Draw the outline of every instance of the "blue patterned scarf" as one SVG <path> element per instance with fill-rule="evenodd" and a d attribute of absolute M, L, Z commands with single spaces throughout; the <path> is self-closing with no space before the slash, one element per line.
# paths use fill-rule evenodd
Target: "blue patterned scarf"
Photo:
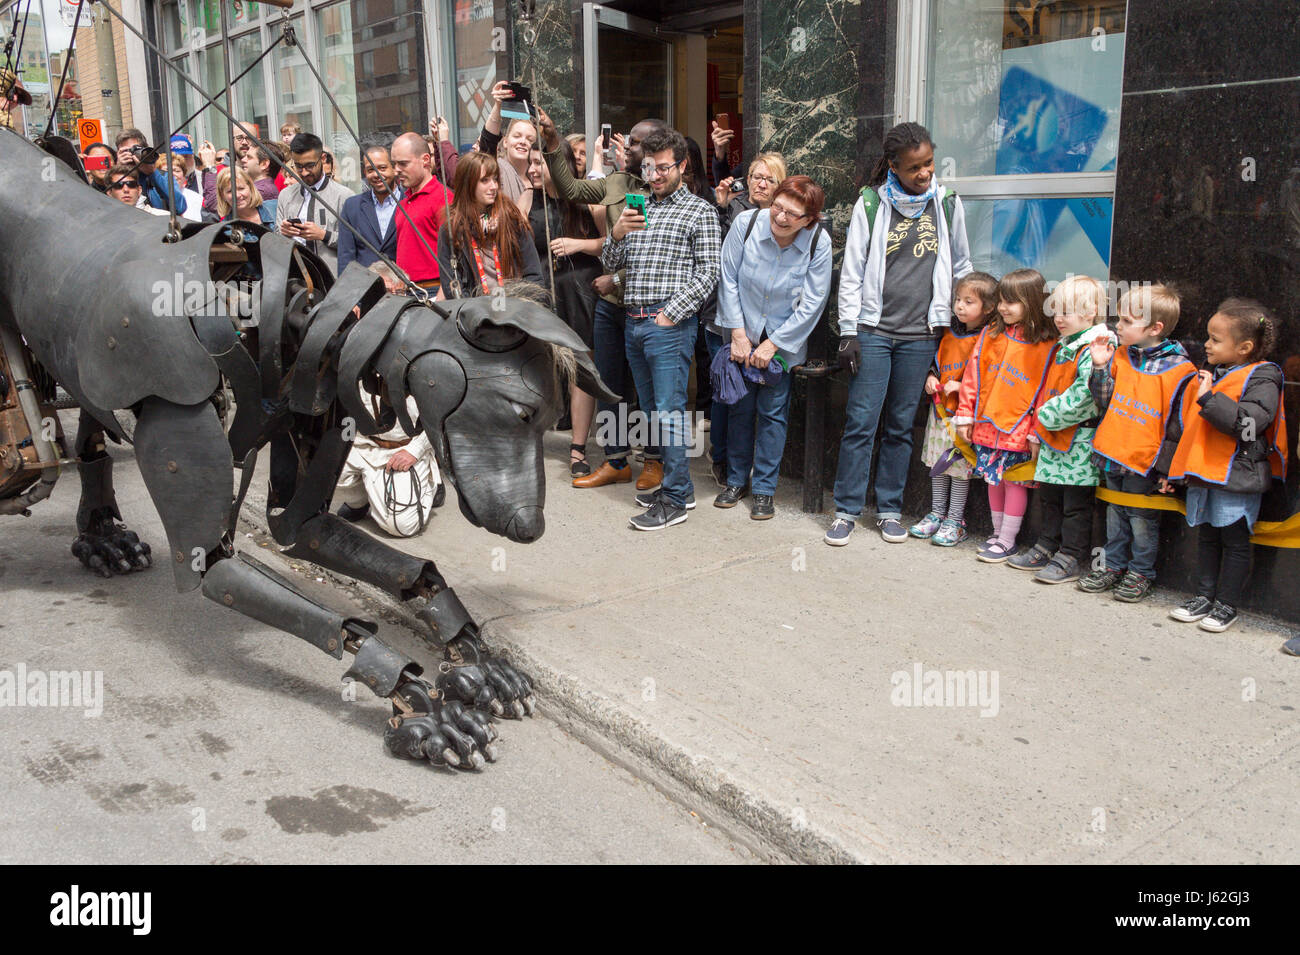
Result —
<path fill-rule="evenodd" d="M 936 197 L 938 188 L 937 178 L 932 176 L 927 191 L 919 195 L 910 193 L 903 189 L 894 172 L 890 170 L 882 187 L 884 197 L 889 201 L 891 205 L 907 218 L 914 219 L 920 216 L 930 201 Z"/>

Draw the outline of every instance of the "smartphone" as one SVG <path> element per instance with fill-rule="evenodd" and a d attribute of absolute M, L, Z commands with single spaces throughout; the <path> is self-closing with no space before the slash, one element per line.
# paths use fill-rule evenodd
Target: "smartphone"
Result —
<path fill-rule="evenodd" d="M 506 85 L 511 94 L 512 99 L 518 101 L 531 101 L 531 89 L 523 84 L 516 82 L 508 82 Z"/>
<path fill-rule="evenodd" d="M 293 217 L 286 219 L 286 223 L 296 226 L 302 225 L 302 220 L 296 217 Z"/>
<path fill-rule="evenodd" d="M 102 171 L 110 168 L 110 157 L 106 156 L 98 156 L 96 157 L 85 157 L 83 160 L 83 166 L 86 171 L 96 170 L 97 171 Z"/>
<path fill-rule="evenodd" d="M 625 200 L 627 207 L 634 209 L 643 217 L 647 217 L 646 202 L 646 197 L 641 194 L 634 194 L 630 193 L 625 195 Z"/>
<path fill-rule="evenodd" d="M 728 113 L 721 113 L 716 116 L 715 121 L 720 129 L 729 130 L 730 128 L 730 118 Z"/>
<path fill-rule="evenodd" d="M 609 149 L 611 145 L 612 128 L 611 124 L 606 123 L 601 125 L 601 148 L 605 150 Z"/>

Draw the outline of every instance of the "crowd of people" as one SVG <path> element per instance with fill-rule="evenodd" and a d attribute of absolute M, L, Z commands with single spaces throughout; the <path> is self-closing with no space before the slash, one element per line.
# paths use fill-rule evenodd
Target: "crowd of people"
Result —
<path fill-rule="evenodd" d="M 695 368 L 696 406 L 705 408 L 718 509 L 749 499 L 752 519 L 771 519 L 791 400 L 791 371 L 802 363 L 832 289 L 833 238 L 823 223 L 824 191 L 775 152 L 762 152 L 743 170 L 727 162 L 733 131 L 712 123 L 710 170 L 697 143 L 653 117 L 597 143 L 559 131 L 544 110 L 519 119 L 508 83 L 492 89 L 494 105 L 474 146 L 458 154 L 444 122 L 362 146 L 364 192 L 354 195 L 333 176 L 333 160 L 318 137 L 286 124 L 280 142 L 259 146 L 237 133 L 233 157 L 176 135 L 170 171 L 149 163 L 145 137 L 134 129 L 86 150 L 97 187 L 124 202 L 164 214 L 257 221 L 308 247 L 340 272 L 354 264 L 377 271 L 394 294 L 408 289 L 385 259 L 437 300 L 496 294 L 517 282 L 532 282 L 590 349 L 600 376 L 623 402 L 600 402 L 573 386 L 568 396 L 572 485 L 579 490 L 633 482 L 628 393 L 650 421 L 629 526 L 648 532 L 681 524 L 697 504 L 688 461 L 688 393 Z M 1172 335 L 1181 316 L 1178 292 L 1168 285 L 1138 284 L 1120 299 L 1111 329 L 1106 290 L 1097 279 L 1074 275 L 1054 284 L 1031 268 L 996 277 L 972 269 L 962 201 L 935 176 L 934 145 L 924 126 L 903 122 L 885 135 L 881 156 L 852 208 L 838 286 L 839 365 L 850 373 L 828 545 L 845 546 L 863 514 L 874 465 L 875 523 L 884 541 L 926 540 L 948 548 L 967 540 L 966 506 L 974 479 L 986 485 L 994 533 L 976 549 L 977 559 L 1033 573 L 1034 579 L 1137 603 L 1150 593 L 1156 577 L 1160 496 L 1185 483 L 1187 522 L 1198 529 L 1197 592 L 1171 616 L 1220 632 L 1235 621 L 1251 560 L 1251 536 L 1264 492 L 1284 474 L 1287 456 L 1279 367 L 1266 360 L 1276 339 L 1275 318 L 1258 302 L 1228 298 L 1209 320 L 1205 367 L 1199 371 Z M 430 448 L 394 432 L 353 449 L 340 514 L 357 521 L 369 512 L 392 534 L 422 530 L 438 477 Z M 923 400 L 929 407 L 921 459 L 930 470 L 931 510 L 910 528 L 901 521 L 917 408 Z M 1031 547 L 1016 542 L 1032 491 L 1040 500 L 1042 527 Z M 1092 547 L 1092 513 L 1098 486 L 1109 491 L 1104 547 Z M 376 513 L 393 506 L 393 474 L 412 475 L 403 495 L 419 520 Z M 618 425 L 595 429 L 604 459 L 593 469 L 586 454 L 597 421 Z"/>

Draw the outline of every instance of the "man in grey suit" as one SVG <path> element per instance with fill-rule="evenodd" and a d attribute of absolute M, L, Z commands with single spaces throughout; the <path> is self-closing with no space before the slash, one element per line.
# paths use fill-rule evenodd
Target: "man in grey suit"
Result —
<path fill-rule="evenodd" d="M 368 146 L 363 161 L 365 178 L 369 189 L 346 200 L 341 211 L 342 219 L 358 231 L 363 238 L 392 261 L 396 261 L 396 225 L 394 219 L 402 192 L 396 185 L 396 171 L 392 164 L 388 148 L 382 145 Z M 341 275 L 353 260 L 366 267 L 379 260 L 377 254 L 360 241 L 346 224 L 340 226 L 338 241 L 338 257 L 337 274 Z"/>
<path fill-rule="evenodd" d="M 339 226 L 333 213 L 325 208 L 325 203 L 337 210 L 352 195 L 351 191 L 324 174 L 322 164 L 323 142 L 312 133 L 298 133 L 290 144 L 291 164 L 308 187 L 307 191 L 296 181 L 291 182 L 279 193 L 276 214 L 276 226 L 280 233 L 297 241 L 322 258 L 331 270 L 336 268 Z"/>

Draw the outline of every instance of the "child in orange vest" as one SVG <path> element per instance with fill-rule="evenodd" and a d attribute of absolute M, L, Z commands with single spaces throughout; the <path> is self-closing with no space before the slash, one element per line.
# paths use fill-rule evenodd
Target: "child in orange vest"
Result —
<path fill-rule="evenodd" d="M 1266 308 L 1251 300 L 1231 298 L 1221 304 L 1207 325 L 1206 360 L 1213 370 L 1202 370 L 1183 398 L 1183 428 L 1169 473 L 1169 480 L 1187 480 L 1186 516 L 1189 526 L 1198 526 L 1197 594 L 1169 614 L 1183 622 L 1199 621 L 1201 629 L 1221 633 L 1235 622 L 1251 560 L 1251 536 L 1263 495 L 1274 479 L 1284 480 L 1287 455 L 1285 419 L 1281 396 L 1284 377 L 1280 366 L 1264 360 L 1276 341 L 1275 320 Z"/>
<path fill-rule="evenodd" d="M 977 461 L 972 473 L 986 480 L 995 533 L 976 554 L 981 561 L 1002 564 L 1017 552 L 1016 537 L 1027 508 L 1029 484 L 1003 480 L 1006 471 L 1033 458 L 1028 438 L 1035 421 L 1035 405 L 1055 345 L 1056 329 L 1044 313 L 1045 278 L 1034 269 L 1019 269 L 1005 275 L 998 285 L 998 314 L 981 333 L 964 371 L 955 419 L 960 436 L 973 445 Z"/>
<path fill-rule="evenodd" d="M 970 465 L 954 446 L 951 416 L 956 410 L 964 370 L 981 330 L 997 310 L 997 279 L 985 272 L 971 272 L 956 281 L 954 296 L 953 317 L 941 340 L 934 364 L 924 386 L 933 403 L 928 417 L 921 459 L 931 469 L 932 511 L 908 530 L 911 536 L 942 546 L 953 546 L 967 539 L 964 511 L 969 489 Z"/>
<path fill-rule="evenodd" d="M 1092 442 L 1096 460 L 1110 491 L 1150 496 L 1161 488 L 1162 475 L 1167 474 L 1180 431 L 1177 413 L 1183 389 L 1196 371 L 1182 346 L 1169 337 L 1178 322 L 1181 307 L 1177 293 L 1165 285 L 1142 285 L 1129 291 L 1119 300 L 1116 330 L 1119 350 L 1106 341 L 1094 341 L 1091 346 L 1093 369 L 1088 385 L 1103 417 Z M 1160 510 L 1110 503 L 1107 512 L 1107 542 L 1089 574 L 1077 582 L 1078 589 L 1095 594 L 1114 589 L 1113 599 L 1130 603 L 1142 600 L 1154 587 L 1159 539 Z"/>
<path fill-rule="evenodd" d="M 1100 415 L 1088 387 L 1091 370 L 1091 342 L 1100 337 L 1109 341 L 1111 334 L 1106 325 L 1106 293 L 1099 280 L 1073 274 L 1060 283 L 1047 300 L 1047 310 L 1061 336 L 1038 399 L 1035 429 L 1027 439 L 1039 448 L 1035 471 L 1042 526 L 1036 546 L 1010 559 L 1007 566 L 1036 573 L 1034 580 L 1052 585 L 1078 580 L 1090 554 L 1095 492 L 1101 474 L 1092 459 L 1092 441 Z"/>

